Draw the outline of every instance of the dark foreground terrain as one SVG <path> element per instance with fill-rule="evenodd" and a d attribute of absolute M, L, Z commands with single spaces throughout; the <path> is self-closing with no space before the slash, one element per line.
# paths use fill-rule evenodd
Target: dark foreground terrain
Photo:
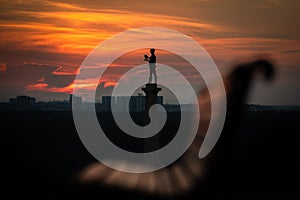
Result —
<path fill-rule="evenodd" d="M 4 192 L 1 196 L 10 199 L 86 199 L 126 198 L 131 195 L 125 191 L 121 193 L 109 188 L 91 186 L 82 188 L 74 184 L 74 178 L 78 172 L 89 164 L 97 161 L 87 151 L 79 139 L 73 121 L 72 112 L 25 112 L 1 111 L 1 131 L 2 151 L 6 159 L 1 162 L 3 175 Z M 245 114 L 240 135 L 236 170 L 232 177 L 225 185 L 216 184 L 211 186 L 194 191 L 188 198 L 201 199 L 227 198 L 226 193 L 219 194 L 220 187 L 224 191 L 229 190 L 234 191 L 234 199 L 299 199 L 300 195 L 299 185 L 300 171 L 299 161 L 300 143 L 299 129 L 300 123 L 300 112 L 250 112 Z M 210 182 L 215 183 L 222 178 L 222 174 L 218 177 L 212 177 Z M 144 198 L 143 194 L 139 194 L 138 199 Z"/>

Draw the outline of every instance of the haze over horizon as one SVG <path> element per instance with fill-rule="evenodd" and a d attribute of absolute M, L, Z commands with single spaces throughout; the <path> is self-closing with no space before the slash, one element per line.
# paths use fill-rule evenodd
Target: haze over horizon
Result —
<path fill-rule="evenodd" d="M 277 66 L 277 76 L 273 82 L 266 83 L 257 78 L 250 96 L 248 103 L 270 105 L 299 105 L 300 99 L 300 27 L 298 26 L 300 17 L 300 2 L 296 0 L 266 0 L 249 2 L 234 0 L 227 1 L 215 0 L 197 0 L 189 1 L 179 0 L 153 1 L 147 3 L 136 0 L 128 1 L 114 0 L 101 2 L 94 0 L 81 1 L 77 0 L 70 1 L 64 0 L 35 0 L 19 1 L 0 0 L 1 4 L 0 9 L 0 49 L 1 53 L 0 62 L 0 102 L 7 101 L 11 98 L 21 94 L 33 96 L 43 101 L 68 99 L 69 95 L 72 91 L 75 77 L 81 64 L 90 51 L 101 42 L 115 34 L 130 29 L 148 26 L 168 28 L 184 33 L 200 43 L 213 58 L 222 74 L 226 75 L 234 64 L 246 61 L 251 58 L 268 54 Z M 101 79 L 100 86 L 104 93 L 115 85 L 118 77 L 129 67 L 143 63 L 141 51 L 130 53 L 119 59 L 110 66 L 111 72 Z M 157 51 L 158 60 L 168 64 L 173 67 L 186 68 L 188 64 L 175 59 L 174 56 L 162 51 Z M 193 77 L 192 71 L 186 71 L 187 75 L 197 83 L 197 78 Z"/>

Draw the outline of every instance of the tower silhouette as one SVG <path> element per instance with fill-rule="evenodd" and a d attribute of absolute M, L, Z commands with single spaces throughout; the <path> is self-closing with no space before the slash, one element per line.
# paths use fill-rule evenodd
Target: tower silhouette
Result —
<path fill-rule="evenodd" d="M 146 124 L 150 122 L 150 119 L 148 114 L 149 112 L 150 107 L 155 104 L 159 103 L 158 101 L 158 97 L 157 95 L 160 90 L 161 92 L 161 88 L 158 88 L 156 83 L 147 83 L 145 88 L 142 88 L 146 95 L 145 108 L 145 114 L 144 119 L 146 123 Z M 152 140 L 147 142 L 148 141 L 145 141 L 144 148 L 147 153 L 149 149 L 154 149 L 158 148 L 160 144 L 159 140 L 159 136 L 158 138 Z"/>
<path fill-rule="evenodd" d="M 156 83 L 148 83 L 145 88 L 142 88 L 143 92 L 144 91 L 146 95 L 145 110 L 147 114 L 151 106 L 158 103 L 158 99 L 157 95 L 160 90 L 161 92 L 161 88 L 158 88 Z"/>

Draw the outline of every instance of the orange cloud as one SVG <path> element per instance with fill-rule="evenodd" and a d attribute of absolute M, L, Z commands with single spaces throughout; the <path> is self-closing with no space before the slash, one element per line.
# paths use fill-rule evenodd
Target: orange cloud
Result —
<path fill-rule="evenodd" d="M 36 81 L 40 82 L 44 82 L 45 80 L 45 78 L 43 77 L 41 78 L 40 78 Z"/>
<path fill-rule="evenodd" d="M 1 35 L 0 44 L 13 49 L 12 51 L 19 50 L 27 51 L 32 50 L 39 52 L 65 55 L 65 61 L 64 65 L 68 64 L 74 66 L 71 68 L 61 67 L 52 73 L 56 75 L 75 75 L 79 73 L 76 70 L 80 64 L 78 60 L 75 62 L 69 55 L 73 55 L 83 58 L 95 47 L 102 41 L 119 32 L 132 28 L 147 26 L 153 26 L 170 28 L 190 35 L 207 49 L 214 59 L 219 60 L 229 60 L 237 56 L 249 56 L 263 52 L 272 54 L 288 63 L 298 63 L 297 55 L 284 53 L 281 51 L 288 52 L 295 51 L 299 46 L 299 40 L 272 39 L 264 38 L 245 38 L 241 37 L 231 38 L 223 38 L 224 36 L 239 31 L 231 26 L 225 26 L 219 23 L 214 23 L 189 17 L 180 17 L 176 14 L 172 15 L 141 13 L 136 10 L 112 9 L 85 7 L 79 4 L 75 4 L 49 1 L 42 1 L 39 3 L 34 1 L 35 6 L 49 7 L 49 10 L 45 9 L 33 9 L 29 11 L 25 9 L 21 9 L 3 10 L 3 13 L 13 18 L 13 20 L 0 19 Z M 129 59 L 124 63 L 119 63 L 125 65 L 133 64 Z M 32 54 L 32 60 L 40 58 Z M 17 5 L 22 7 L 22 2 Z"/>
<path fill-rule="evenodd" d="M 44 2 L 47 4 L 47 5 L 56 7 L 61 8 L 65 10 L 67 9 L 74 10 L 84 11 L 88 9 L 82 7 L 67 3 L 56 2 L 48 1 L 48 0 Z"/>
<path fill-rule="evenodd" d="M 112 82 L 106 81 L 108 82 L 105 82 L 104 86 L 105 88 L 111 86 L 115 87 L 117 84 L 117 82 Z"/>
<path fill-rule="evenodd" d="M 0 63 L 0 73 L 2 71 L 6 71 L 6 63 Z"/>
<path fill-rule="evenodd" d="M 77 6 L 70 5 L 66 8 L 74 9 L 69 12 L 53 11 L 49 12 L 45 11 L 23 11 L 17 10 L 12 13 L 7 13 L 8 15 L 17 16 L 21 18 L 30 18 L 30 21 L 15 21 L 0 20 L 2 29 L 0 42 L 10 43 L 14 43 L 14 48 L 28 50 L 38 50 L 46 52 L 52 52 L 66 54 L 73 54 L 86 55 L 100 42 L 121 31 L 124 31 L 131 28 L 147 26 L 169 27 L 183 32 L 188 29 L 192 31 L 198 29 L 208 32 L 218 32 L 222 30 L 226 31 L 224 27 L 214 25 L 207 23 L 201 23 L 188 18 L 162 15 L 141 14 L 141 13 L 117 10 L 99 10 L 91 9 L 83 12 L 79 11 Z M 57 3 L 49 2 L 47 3 L 63 5 L 62 3 Z"/>
<path fill-rule="evenodd" d="M 292 66 L 298 65 L 295 63 L 299 63 L 300 40 L 275 39 L 271 38 L 221 38 L 217 39 L 203 40 L 201 43 L 210 54 L 213 58 L 218 59 L 225 61 L 230 61 L 242 58 L 243 59 L 254 56 L 268 54 L 272 56 L 277 62 L 281 67 Z"/>
<path fill-rule="evenodd" d="M 40 83 L 36 84 L 28 85 L 26 89 L 30 91 L 35 91 L 33 90 L 42 91 L 48 89 L 47 86 L 48 88 L 48 84 L 44 83 Z"/>
<path fill-rule="evenodd" d="M 76 75 L 78 74 L 80 69 L 79 67 L 74 71 L 66 71 L 64 67 L 63 66 L 59 66 L 56 70 L 52 72 L 52 74 L 57 75 Z"/>
<path fill-rule="evenodd" d="M 71 94 L 73 91 L 74 84 L 72 83 L 65 87 L 58 88 L 56 87 L 51 87 L 49 88 L 47 83 L 38 83 L 36 84 L 32 84 L 27 86 L 26 89 L 28 91 L 34 91 L 49 92 L 66 93 L 67 93 Z"/>

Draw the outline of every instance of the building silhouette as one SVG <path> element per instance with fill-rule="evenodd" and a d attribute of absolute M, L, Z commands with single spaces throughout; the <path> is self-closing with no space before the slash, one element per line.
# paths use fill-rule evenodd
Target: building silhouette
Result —
<path fill-rule="evenodd" d="M 94 104 L 97 112 L 111 112 L 111 102 L 113 102 L 118 111 L 123 112 L 125 111 L 126 105 L 129 105 L 129 112 L 145 112 L 147 107 L 147 100 L 147 96 L 143 96 L 143 93 L 138 93 L 138 96 L 102 96 L 102 103 L 98 102 L 83 102 L 81 97 L 73 97 L 73 95 L 70 95 L 69 100 L 57 101 L 38 101 L 33 97 L 23 95 L 13 98 L 9 99 L 9 102 L 0 102 L 0 110 L 13 110 L 28 111 L 32 110 L 37 111 L 72 111 L 72 101 L 76 101 L 80 106 L 81 104 L 83 111 L 90 104 Z M 151 99 L 148 100 L 148 105 L 158 104 L 162 105 L 166 110 L 167 112 L 171 112 L 190 111 L 194 108 L 194 104 L 163 104 L 163 96 L 156 96 L 150 96 Z M 258 111 L 273 110 L 277 109 L 282 110 L 291 110 L 296 108 L 294 107 L 282 107 L 274 106 L 276 107 L 268 106 L 249 105 L 245 109 L 252 111 Z"/>
<path fill-rule="evenodd" d="M 22 95 L 21 95 L 14 98 L 9 99 L 9 101 L 10 105 L 11 105 L 17 110 L 35 110 L 36 108 L 36 99 L 33 97 Z"/>
<path fill-rule="evenodd" d="M 72 101 L 74 101 L 74 102 L 82 104 L 82 97 L 76 96 L 72 94 L 70 94 L 69 98 L 69 102 L 71 106 L 72 105 Z"/>
<path fill-rule="evenodd" d="M 126 105 L 129 105 L 129 111 L 132 112 L 143 112 L 145 111 L 146 103 L 146 96 L 142 96 L 140 95 L 138 96 L 102 96 L 102 111 L 106 112 L 110 112 L 112 110 L 111 107 L 112 103 L 115 107 L 117 112 L 118 111 L 121 112 L 125 112 L 126 110 Z M 156 102 L 162 105 L 163 103 L 163 97 L 161 96 L 157 96 Z"/>

